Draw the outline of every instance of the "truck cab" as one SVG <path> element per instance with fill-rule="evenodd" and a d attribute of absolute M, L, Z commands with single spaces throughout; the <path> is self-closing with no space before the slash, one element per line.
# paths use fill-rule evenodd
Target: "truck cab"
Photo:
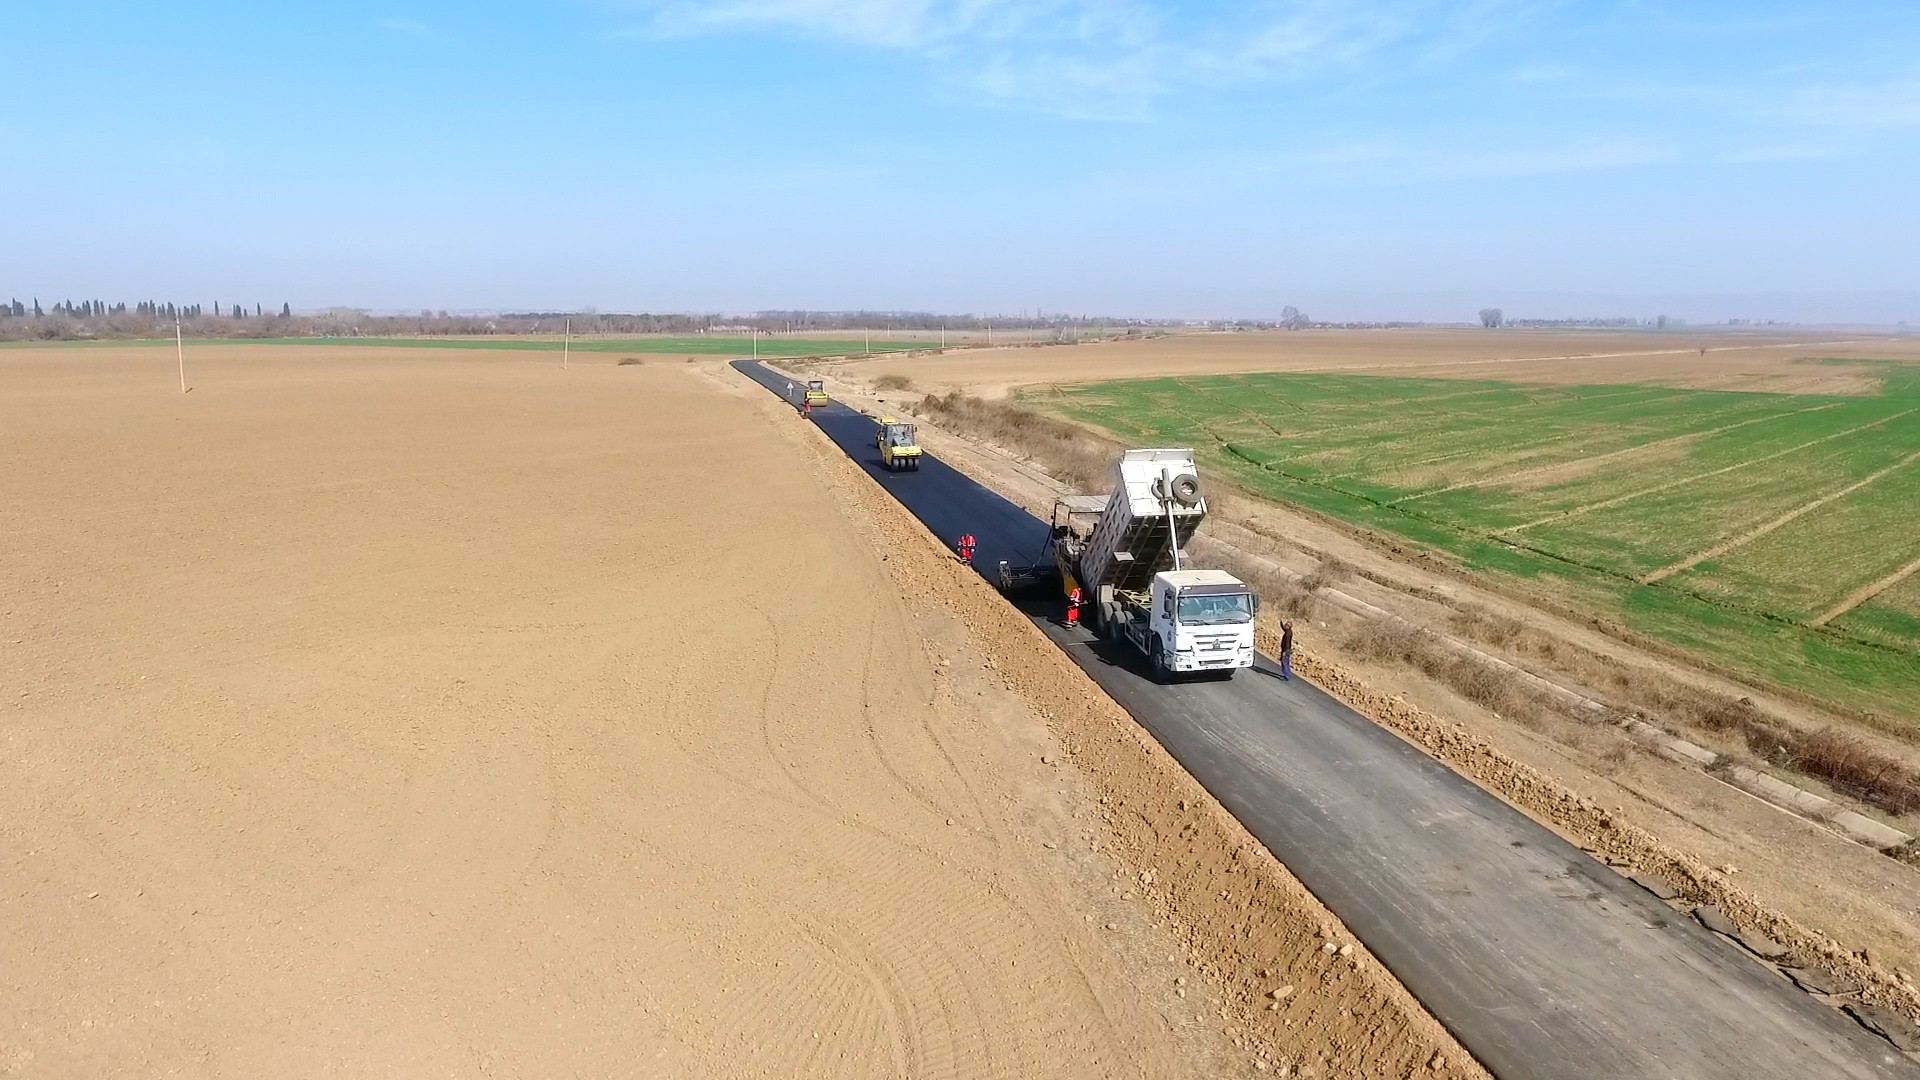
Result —
<path fill-rule="evenodd" d="M 1154 574 L 1150 592 L 1152 603 L 1145 613 L 1144 646 L 1156 675 L 1217 671 L 1227 673 L 1252 664 L 1254 648 L 1254 619 L 1258 603 L 1256 595 L 1242 582 L 1224 571 L 1209 569 L 1185 569 Z"/>

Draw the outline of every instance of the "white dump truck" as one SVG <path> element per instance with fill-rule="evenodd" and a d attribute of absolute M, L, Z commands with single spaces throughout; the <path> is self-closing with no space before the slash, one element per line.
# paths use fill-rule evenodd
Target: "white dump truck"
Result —
<path fill-rule="evenodd" d="M 1191 449 L 1143 449 L 1126 451 L 1118 464 L 1115 488 L 1108 496 L 1067 496 L 1056 501 L 1050 535 L 1052 566 L 1017 568 L 1001 563 L 1003 588 L 1040 580 L 1058 581 L 1063 591 L 1081 588 L 1091 628 L 1107 640 L 1129 643 L 1144 654 L 1155 677 L 1163 680 L 1182 673 L 1218 672 L 1226 676 L 1253 664 L 1256 596 L 1244 582 L 1221 570 L 1187 566 L 1183 551 L 1207 513 Z"/>

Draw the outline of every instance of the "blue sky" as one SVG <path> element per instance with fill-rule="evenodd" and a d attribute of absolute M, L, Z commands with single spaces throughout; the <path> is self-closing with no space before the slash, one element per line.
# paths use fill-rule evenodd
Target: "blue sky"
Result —
<path fill-rule="evenodd" d="M 1643 314 L 1889 321 L 1920 318 L 1920 4 L 1359 0 L 1225 3 L 1130 0 L 599 0 L 550 4 L 426 3 L 0 5 L 11 39 L 0 67 L 0 290 L 24 294 L 410 308 L 575 307 L 646 310 L 869 307 L 1207 316 L 1269 316 L 1291 302 L 1320 317 L 1468 318 L 1485 303 L 1526 315 Z"/>

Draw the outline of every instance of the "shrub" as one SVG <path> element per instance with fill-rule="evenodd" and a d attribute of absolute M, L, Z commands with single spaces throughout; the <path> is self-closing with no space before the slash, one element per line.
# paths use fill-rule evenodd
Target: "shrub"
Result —
<path fill-rule="evenodd" d="M 1352 576 L 1355 571 L 1352 566 L 1336 556 L 1328 555 L 1321 558 L 1316 568 L 1302 580 L 1302 585 L 1308 592 L 1316 592 L 1329 585 L 1335 584 Z"/>

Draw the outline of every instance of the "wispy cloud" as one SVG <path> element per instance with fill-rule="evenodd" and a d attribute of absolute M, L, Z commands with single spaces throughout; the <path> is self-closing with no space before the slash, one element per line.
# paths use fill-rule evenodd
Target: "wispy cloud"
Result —
<path fill-rule="evenodd" d="M 1779 117 L 1790 122 L 1820 127 L 1865 130 L 1884 130 L 1920 127 L 1920 71 L 1873 83 L 1859 84 L 1827 84 L 1807 86 L 1790 93 L 1775 112 Z"/>
<path fill-rule="evenodd" d="M 1920 71 L 1838 78 L 1831 65 L 1808 61 L 1743 76 L 1735 72 L 1681 80 L 1588 72 L 1553 64 L 1526 65 L 1511 72 L 1508 78 L 1532 92 L 1556 94 L 1565 100 L 1636 110 L 1656 123 L 1681 120 L 1693 127 L 1688 156 L 1693 160 L 1723 164 L 1760 164 L 1833 159 L 1875 152 L 1895 133 L 1920 130 Z"/>
<path fill-rule="evenodd" d="M 615 0 L 638 18 L 626 35 L 666 38 L 742 32 L 783 34 L 925 56 L 948 87 L 986 104 L 1034 109 L 1076 118 L 1143 119 L 1168 98 L 1185 91 L 1354 70 L 1392 53 L 1405 65 L 1440 63 L 1478 47 L 1499 27 L 1511 29 L 1517 16 L 1533 7 L 1531 0 L 1478 0 L 1465 4 L 1428 0 L 1272 0 L 1221 6 L 1205 14 L 1173 11 L 1145 0 Z"/>
<path fill-rule="evenodd" d="M 1355 177 L 1366 176 L 1409 182 L 1460 179 L 1499 179 L 1616 170 L 1678 161 L 1679 153 L 1670 145 L 1642 138 L 1618 137 L 1581 139 L 1555 143 L 1489 144 L 1485 142 L 1433 144 L 1372 139 L 1312 148 L 1286 155 L 1290 165 L 1311 167 L 1327 175 Z"/>
<path fill-rule="evenodd" d="M 392 16 L 379 19 L 376 25 L 383 31 L 425 42 L 436 44 L 448 44 L 451 39 L 429 24 L 416 18 L 399 16 Z"/>
<path fill-rule="evenodd" d="M 1821 161 L 1844 157 L 1856 151 L 1851 145 L 1833 141 L 1814 142 L 1784 142 L 1764 143 L 1722 151 L 1713 159 L 1718 163 L 1731 165 L 1764 164 Z"/>
<path fill-rule="evenodd" d="M 1509 75 L 1512 81 L 1521 85 L 1536 86 L 1570 82 L 1579 76 L 1579 70 L 1569 65 L 1552 63 L 1531 63 L 1516 69 Z"/>

